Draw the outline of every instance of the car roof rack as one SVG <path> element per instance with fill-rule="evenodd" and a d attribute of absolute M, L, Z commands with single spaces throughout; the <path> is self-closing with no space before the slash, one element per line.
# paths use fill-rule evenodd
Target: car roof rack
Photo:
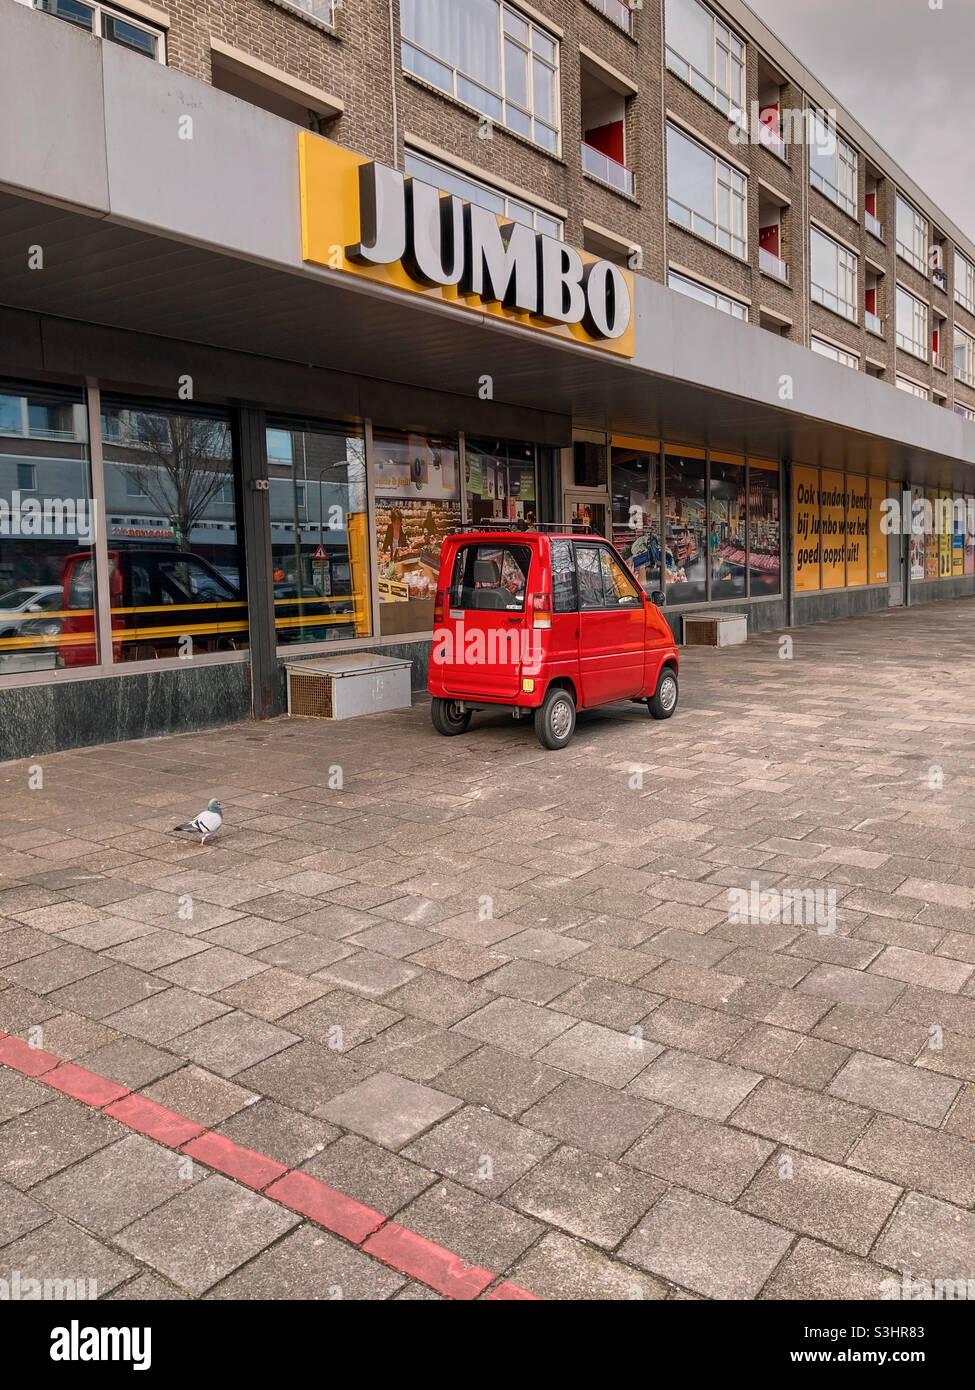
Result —
<path fill-rule="evenodd" d="M 527 522 L 521 519 L 511 521 L 502 521 L 494 520 L 476 523 L 472 522 L 455 525 L 450 528 L 450 534 L 457 534 L 472 531 L 530 532 L 535 531 L 552 531 L 562 535 L 576 532 L 593 533 L 592 524 L 583 522 L 555 523 Z"/>

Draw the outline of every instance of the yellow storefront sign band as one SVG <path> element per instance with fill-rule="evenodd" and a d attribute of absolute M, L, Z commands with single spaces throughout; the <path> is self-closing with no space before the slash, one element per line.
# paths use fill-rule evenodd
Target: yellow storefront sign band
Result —
<path fill-rule="evenodd" d="M 426 185 L 417 185 L 396 172 L 308 131 L 299 131 L 299 154 L 303 261 L 507 321 L 629 359 L 635 354 L 635 306 L 633 273 L 558 241 L 461 203 L 461 199 L 432 198 Z M 449 253 L 450 271 L 442 277 L 423 270 L 438 259 L 436 245 L 442 236 Z M 502 256 L 509 294 L 496 298 Z M 462 240 L 469 261 L 464 274 L 458 274 Z M 483 250 L 481 239 L 491 232 L 493 259 Z M 485 228 L 485 215 L 504 230 L 503 246 L 493 226 Z M 409 253 L 400 255 L 404 217 Z M 484 294 L 466 290 L 467 284 L 484 282 Z M 384 239 L 392 249 L 393 259 L 382 260 Z M 552 316 L 562 313 L 577 320 L 563 323 Z M 516 306 L 525 302 L 535 306 L 534 313 Z M 431 283 L 431 279 L 456 279 L 455 283 Z M 470 256 L 473 236 L 478 254 Z M 363 246 L 362 255 L 349 252 Z M 368 260 L 373 247 L 377 260 Z"/>

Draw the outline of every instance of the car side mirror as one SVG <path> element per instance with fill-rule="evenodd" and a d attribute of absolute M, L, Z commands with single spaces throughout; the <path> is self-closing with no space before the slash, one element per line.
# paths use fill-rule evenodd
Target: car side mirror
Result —
<path fill-rule="evenodd" d="M 656 590 L 651 593 L 650 596 L 651 602 L 656 606 L 661 608 L 665 606 L 666 602 L 666 595 L 664 591 Z"/>

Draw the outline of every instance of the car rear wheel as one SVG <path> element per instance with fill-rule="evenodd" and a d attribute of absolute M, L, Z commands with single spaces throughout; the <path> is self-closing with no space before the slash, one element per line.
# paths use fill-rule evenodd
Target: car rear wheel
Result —
<path fill-rule="evenodd" d="M 443 736 L 454 736 L 464 733 L 468 728 L 471 718 L 471 711 L 463 708 L 458 702 L 434 697 L 431 701 L 431 717 L 434 727 Z"/>
<path fill-rule="evenodd" d="M 534 713 L 534 727 L 536 735 L 542 745 L 549 750 L 558 750 L 564 748 L 570 741 L 574 732 L 576 721 L 576 711 L 575 700 L 570 692 L 563 689 L 553 689 L 548 691 L 542 704 Z"/>
<path fill-rule="evenodd" d="M 651 716 L 657 720 L 669 719 L 676 710 L 679 696 L 679 687 L 676 673 L 669 667 L 664 667 L 659 677 L 656 691 L 654 695 L 648 702 L 648 708 Z"/>

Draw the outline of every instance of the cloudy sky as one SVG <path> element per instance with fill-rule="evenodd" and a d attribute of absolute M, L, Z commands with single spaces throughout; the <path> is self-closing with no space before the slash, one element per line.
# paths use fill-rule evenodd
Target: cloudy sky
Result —
<path fill-rule="evenodd" d="M 750 6 L 922 188 L 971 239 L 975 240 L 975 137 L 971 113 L 975 82 L 972 60 L 975 55 L 975 0 L 939 0 L 902 0 L 747 0 Z"/>

